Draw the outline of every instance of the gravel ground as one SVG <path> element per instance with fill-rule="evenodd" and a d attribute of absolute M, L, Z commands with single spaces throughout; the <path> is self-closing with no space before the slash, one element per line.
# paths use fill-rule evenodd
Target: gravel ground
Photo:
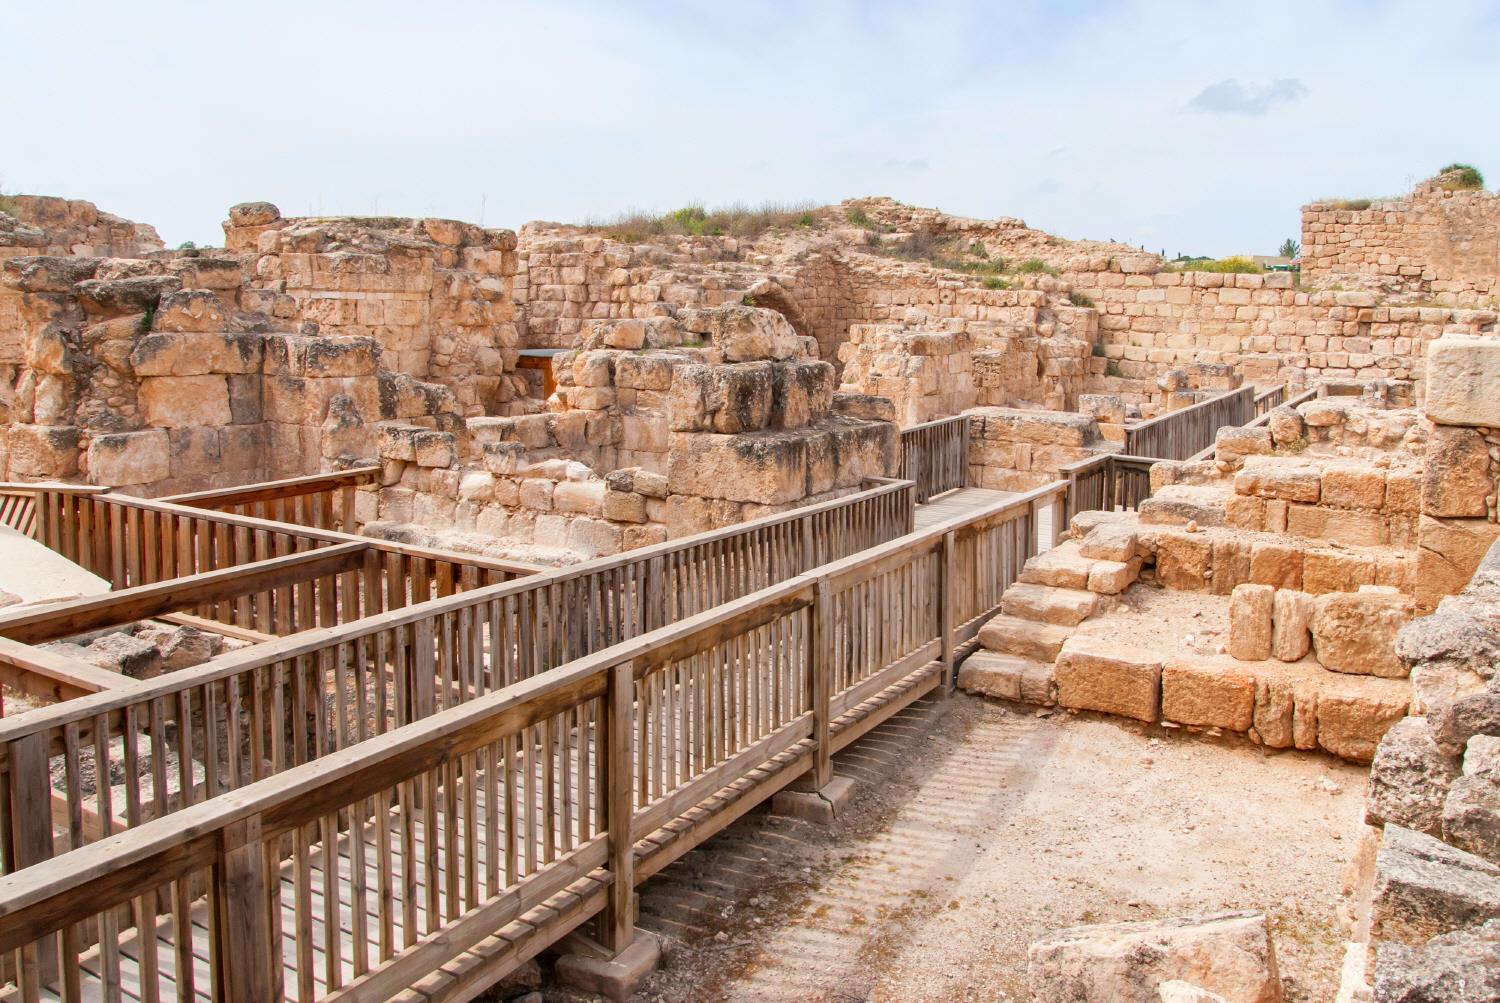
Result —
<path fill-rule="evenodd" d="M 1343 880 L 1360 832 L 1364 770 L 1314 753 L 1268 752 L 1237 737 L 1209 738 L 1065 712 L 1049 715 L 959 694 L 943 704 L 912 707 L 835 759 L 835 770 L 860 780 L 851 809 L 828 829 L 755 812 L 642 887 L 642 926 L 660 933 L 667 945 L 664 966 L 641 987 L 637 998 L 681 1003 L 703 1000 L 1025 1000 L 1026 944 L 1046 931 L 1071 925 L 1249 908 L 1268 912 L 1289 1001 L 1332 1000 L 1343 950 L 1339 916 Z M 551 1001 L 581 998 L 549 989 Z"/>

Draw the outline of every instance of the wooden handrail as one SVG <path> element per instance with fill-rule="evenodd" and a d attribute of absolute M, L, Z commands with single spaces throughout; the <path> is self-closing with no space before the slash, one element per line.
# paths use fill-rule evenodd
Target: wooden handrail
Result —
<path fill-rule="evenodd" d="M 372 483 L 378 480 L 381 470 L 380 466 L 364 466 L 341 471 L 308 475 L 226 489 L 215 489 L 165 496 L 157 499 L 164 502 L 208 509 L 216 509 L 235 505 L 293 497 Z"/>
<path fill-rule="evenodd" d="M 1126 428 L 1125 453 L 1132 455 L 1152 456 L 1161 459 L 1186 459 L 1211 444 L 1219 427 L 1245 425 L 1254 415 L 1254 385 L 1246 385 L 1208 400 Z"/>
<path fill-rule="evenodd" d="M 901 430 L 902 475 L 916 484 L 916 502 L 920 504 L 941 493 L 965 486 L 967 481 L 969 424 L 968 415 L 958 415 L 915 425 Z"/>
<path fill-rule="evenodd" d="M 306 868 L 348 833 L 361 855 L 371 824 L 379 834 L 390 824 L 409 842 L 414 827 L 444 824 L 449 864 L 440 936 L 369 962 L 362 925 L 354 942 L 358 991 L 382 997 L 455 955 L 577 879 L 593 873 L 609 890 L 572 921 L 606 908 L 605 939 L 618 949 L 629 937 L 635 883 L 650 871 L 631 866 L 648 827 L 676 818 L 728 783 L 779 761 L 782 784 L 806 763 L 820 773 L 831 749 L 859 733 L 848 721 L 874 721 L 950 676 L 958 643 L 999 601 L 999 594 L 1036 548 L 1038 507 L 1061 502 L 1068 485 L 1057 482 L 974 513 L 904 536 L 662 627 L 241 788 L 0 877 L 0 952 L 32 949 L 55 931 L 109 918 L 166 884 L 175 890 L 169 907 L 179 931 L 192 904 L 197 874 L 208 875 L 209 912 L 239 932 L 212 942 L 206 964 L 229 1002 L 258 999 L 283 976 L 280 938 L 273 936 L 270 887 L 294 881 L 299 940 L 313 910 L 338 911 L 337 881 L 314 888 Z M 558 729 L 578 728 L 578 741 L 591 743 L 597 772 L 583 778 L 578 797 L 608 809 L 579 815 L 566 801 L 548 809 L 546 857 L 536 857 L 531 834 L 520 857 L 514 839 L 524 810 L 525 833 L 537 833 L 530 794 L 519 802 L 509 793 L 519 767 L 530 785 L 538 770 L 569 769 L 572 744 L 557 744 Z M 509 862 L 494 875 L 500 844 L 489 842 L 490 878 L 478 888 L 475 820 L 500 808 Z M 691 759 L 661 759 L 662 729 L 695 749 Z M 9 737 L 5 743 L 36 762 L 38 737 Z M 11 790 L 33 800 L 36 773 L 12 779 Z M 333 929 L 328 946 L 335 972 L 348 936 Z M 678 830 L 677 854 L 714 830 Z M 852 647 L 813 627 L 818 624 L 865 640 Z M 384 894 L 367 904 L 389 917 L 399 904 Z M 417 657 L 454 659 L 454 649 L 428 647 Z M 81 944 L 62 938 L 64 971 Z M 750 796 L 758 801 L 780 785 L 761 785 Z M 552 831 L 554 814 L 563 834 L 560 848 Z M 351 905 L 361 920 L 367 906 L 361 898 Z M 23 971 L 33 988 L 44 975 Z M 521 936 L 558 936 L 557 928 Z"/>

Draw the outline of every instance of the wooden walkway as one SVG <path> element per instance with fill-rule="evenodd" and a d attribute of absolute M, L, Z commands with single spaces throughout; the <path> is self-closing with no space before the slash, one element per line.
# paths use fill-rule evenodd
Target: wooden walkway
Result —
<path fill-rule="evenodd" d="M 1021 493 L 991 489 L 965 487 L 948 491 L 916 506 L 914 517 L 914 530 L 922 530 L 950 520 L 967 516 L 978 510 L 1019 497 Z M 1052 508 L 1044 507 L 1038 514 L 1039 550 L 1049 549 L 1052 538 Z"/>

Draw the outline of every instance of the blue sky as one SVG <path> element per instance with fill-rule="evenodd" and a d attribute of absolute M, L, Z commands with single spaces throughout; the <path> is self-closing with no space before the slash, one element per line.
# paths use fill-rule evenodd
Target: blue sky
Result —
<path fill-rule="evenodd" d="M 23 4 L 10 12 L 0 78 L 0 189 L 88 198 L 108 210 L 157 225 L 167 242 L 218 243 L 229 204 L 267 198 L 287 213 L 441 215 L 513 228 L 530 219 L 576 220 L 636 208 L 666 211 L 688 202 L 829 201 L 876 193 L 973 217 L 1015 216 L 1066 237 L 1112 238 L 1171 253 L 1267 253 L 1298 228 L 1298 205 L 1318 197 L 1396 194 L 1451 160 L 1474 162 L 1499 183 L 1500 3 L 1405 3 L 656 3 L 261 3 L 255 5 L 151 2 Z"/>

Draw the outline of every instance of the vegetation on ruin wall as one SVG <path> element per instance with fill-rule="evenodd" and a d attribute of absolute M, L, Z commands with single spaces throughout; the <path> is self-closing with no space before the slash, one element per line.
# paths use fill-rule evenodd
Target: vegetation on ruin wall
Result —
<path fill-rule="evenodd" d="M 1261 274 L 1266 270 L 1248 257 L 1236 256 L 1220 259 L 1197 258 L 1179 259 L 1168 264 L 1164 270 L 1184 272 L 1188 271 L 1203 272 L 1247 274 Z"/>
<path fill-rule="evenodd" d="M 1440 187 L 1449 190 L 1465 190 L 1482 189 L 1484 185 L 1484 179 L 1482 173 L 1472 165 L 1461 163 L 1451 163 L 1438 172 L 1438 182 Z"/>
<path fill-rule="evenodd" d="M 753 237 L 772 229 L 812 226 L 815 221 L 814 214 L 818 207 L 811 203 L 766 203 L 755 207 L 739 204 L 708 209 L 699 204 L 691 204 L 660 216 L 634 210 L 607 221 L 589 220 L 582 224 L 584 228 L 605 234 L 614 239 L 630 243 L 645 242 L 656 236 L 716 236 Z"/>

